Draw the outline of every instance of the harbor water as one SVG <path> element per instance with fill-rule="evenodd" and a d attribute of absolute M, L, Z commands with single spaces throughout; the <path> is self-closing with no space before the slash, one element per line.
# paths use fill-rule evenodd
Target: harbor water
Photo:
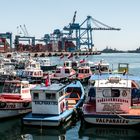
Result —
<path fill-rule="evenodd" d="M 53 128 L 45 128 L 37 127 L 39 128 L 28 127 L 24 127 L 21 122 L 21 118 L 12 118 L 12 119 L 0 121 L 0 140 L 113 140 L 136 140 L 140 139 L 140 129 L 136 128 L 110 127 L 95 126 L 85 127 L 81 125 L 80 121 L 79 120 L 76 124 L 72 124 L 69 128 L 69 125 L 66 126 L 66 129 L 62 128 L 57 129 Z M 99 62 L 97 61 L 103 60 L 109 63 L 110 64 L 110 68 L 114 70 L 117 69 L 118 63 L 129 63 L 129 73 L 140 76 L 140 54 L 136 53 L 115 53 L 111 54 L 111 53 L 107 54 L 106 52 L 106 54 L 85 56 L 81 56 L 80 55 L 79 60 L 86 58 L 85 59 L 95 62 Z M 68 59 L 66 58 L 61 59 L 58 57 L 51 57 L 49 58 L 53 61 L 52 62 L 58 65 L 63 65 L 63 61 Z M 70 58 L 73 59 L 75 58 Z"/>

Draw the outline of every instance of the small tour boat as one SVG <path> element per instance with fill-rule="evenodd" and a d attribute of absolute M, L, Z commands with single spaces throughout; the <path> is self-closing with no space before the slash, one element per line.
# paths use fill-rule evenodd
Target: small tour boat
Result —
<path fill-rule="evenodd" d="M 22 77 L 20 78 L 24 78 L 30 82 L 28 83 L 34 84 L 41 83 L 43 76 L 43 72 L 40 67 L 40 63 L 33 60 L 30 60 L 26 65 L 25 69 L 23 70 L 21 70 L 17 71 L 17 76 Z"/>
<path fill-rule="evenodd" d="M 12 81 L 5 81 L 5 83 L 1 94 L 0 95 L 0 119 L 10 117 L 16 116 L 27 113 L 31 111 L 31 99 L 30 90 L 31 86 L 28 81 L 10 80 Z"/>
<path fill-rule="evenodd" d="M 5 81 L 5 80 L 9 80 L 17 78 L 16 77 L 16 71 L 14 65 L 12 65 L 9 63 L 4 64 L 3 60 L 0 60 L 0 85 L 3 85 Z"/>
<path fill-rule="evenodd" d="M 82 82 L 84 82 L 85 83 L 86 81 L 87 83 L 92 74 L 92 72 L 89 66 L 82 66 L 84 67 L 80 67 L 78 68 L 77 77 L 76 78 Z"/>
<path fill-rule="evenodd" d="M 140 125 L 140 87 L 138 83 L 139 80 L 140 82 L 140 78 L 131 75 L 123 74 L 106 74 L 102 75 L 95 75 L 91 77 L 90 81 L 91 85 L 89 86 L 89 90 L 88 95 L 85 102 L 83 106 L 83 115 L 85 122 L 92 124 L 103 125 L 110 125 L 129 126 Z"/>
<path fill-rule="evenodd" d="M 77 69 L 79 66 L 79 62 L 77 61 L 71 60 L 67 60 L 65 61 L 64 62 L 64 66 L 66 67 L 70 67 L 74 69 L 74 70 L 78 70 Z"/>
<path fill-rule="evenodd" d="M 108 73 L 110 71 L 110 67 L 109 63 L 103 60 L 98 61 L 100 62 L 95 62 L 94 65 L 91 66 L 91 69 L 93 73 Z"/>
<path fill-rule="evenodd" d="M 66 123 L 71 119 L 74 119 L 75 115 L 77 115 L 79 108 L 82 107 L 84 99 L 85 93 L 84 94 L 84 89 L 82 85 L 79 81 L 76 81 L 68 85 L 54 83 L 50 84 L 46 83 L 46 85 L 42 84 L 35 87 L 31 89 L 32 103 L 32 112 L 26 115 L 23 119 L 23 123 L 24 125 L 39 126 L 60 126 Z"/>
<path fill-rule="evenodd" d="M 40 63 L 41 70 L 45 71 L 56 70 L 57 65 L 56 64 L 52 64 L 50 58 L 44 57 L 38 57 L 36 61 Z"/>
<path fill-rule="evenodd" d="M 72 78 L 75 79 L 76 77 L 76 72 L 72 67 L 58 66 L 56 69 L 55 73 L 53 73 L 50 77 L 50 78 L 52 82 L 56 81 L 63 82 L 70 81 L 68 80 Z"/>

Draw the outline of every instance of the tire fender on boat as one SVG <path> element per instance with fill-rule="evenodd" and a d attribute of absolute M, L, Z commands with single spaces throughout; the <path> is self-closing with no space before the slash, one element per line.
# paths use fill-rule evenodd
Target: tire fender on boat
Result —
<path fill-rule="evenodd" d="M 0 102 L 0 108 L 5 108 L 7 104 L 4 102 Z"/>
<path fill-rule="evenodd" d="M 24 102 L 23 105 L 23 107 L 28 107 L 30 103 L 28 102 Z"/>
<path fill-rule="evenodd" d="M 76 108 L 74 108 L 73 111 L 72 118 L 73 120 L 77 120 L 78 116 L 77 117 L 78 113 Z"/>

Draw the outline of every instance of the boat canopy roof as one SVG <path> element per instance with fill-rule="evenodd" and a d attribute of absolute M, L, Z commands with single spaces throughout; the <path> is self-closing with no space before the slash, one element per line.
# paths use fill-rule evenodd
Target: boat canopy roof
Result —
<path fill-rule="evenodd" d="M 119 74 L 114 74 L 104 73 L 102 74 L 95 74 L 90 77 L 89 81 L 99 80 L 104 79 L 109 79 L 107 78 L 117 76 L 118 78 L 118 76 L 122 79 L 130 80 L 139 81 L 140 81 L 140 77 L 138 76 L 131 75 L 125 74 L 127 75 Z"/>
<path fill-rule="evenodd" d="M 112 87 L 111 88 L 115 87 L 113 88 L 131 88 L 132 87 L 131 80 L 122 80 L 118 78 L 114 77 L 116 78 L 112 78 L 112 77 L 109 79 L 104 79 L 97 81 L 99 80 L 96 81 L 94 87 L 99 87 L 108 88 Z"/>
<path fill-rule="evenodd" d="M 56 93 L 66 87 L 65 86 L 64 84 L 54 84 L 56 83 L 52 84 L 47 86 L 45 86 L 45 84 L 38 85 L 30 90 L 33 91 L 41 91 L 42 90 L 49 93 L 51 92 Z"/>
<path fill-rule="evenodd" d="M 5 83 L 19 83 L 28 84 L 29 82 L 30 81 L 26 81 L 14 80 L 6 80 Z"/>

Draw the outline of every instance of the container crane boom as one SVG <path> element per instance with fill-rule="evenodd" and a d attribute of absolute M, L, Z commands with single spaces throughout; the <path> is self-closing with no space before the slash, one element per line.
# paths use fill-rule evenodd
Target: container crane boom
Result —
<path fill-rule="evenodd" d="M 24 32 L 25 31 L 27 36 L 29 36 L 29 34 L 27 30 L 25 23 L 24 25 L 24 30 L 25 28 Z"/>
<path fill-rule="evenodd" d="M 20 27 L 24 35 L 25 37 L 26 35 L 26 30 L 25 32 L 23 28 L 20 24 Z"/>
<path fill-rule="evenodd" d="M 75 11 L 74 14 L 73 18 L 73 22 L 71 23 L 75 23 L 75 22 L 77 11 Z"/>

